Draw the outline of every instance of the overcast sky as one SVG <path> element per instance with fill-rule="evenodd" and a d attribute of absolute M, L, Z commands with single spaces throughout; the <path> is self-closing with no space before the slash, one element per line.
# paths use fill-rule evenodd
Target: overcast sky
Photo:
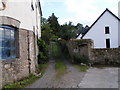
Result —
<path fill-rule="evenodd" d="M 90 26 L 100 15 L 103 11 L 107 8 L 111 11 L 117 16 L 118 16 L 118 3 L 120 0 L 41 0 L 41 4 L 42 8 L 43 17 L 48 18 L 53 13 L 58 17 L 60 18 L 58 20 L 60 24 L 64 24 L 66 22 L 72 21 L 74 24 L 75 25 L 78 23 L 80 23 L 84 25 L 85 27 L 85 25 L 89 25 Z"/>

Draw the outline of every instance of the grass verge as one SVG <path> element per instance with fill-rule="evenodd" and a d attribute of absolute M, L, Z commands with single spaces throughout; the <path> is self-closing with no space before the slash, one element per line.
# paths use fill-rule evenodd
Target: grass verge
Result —
<path fill-rule="evenodd" d="M 89 66 L 78 65 L 74 65 L 75 68 L 79 69 L 80 72 L 86 72 L 89 68 Z"/>
<path fill-rule="evenodd" d="M 58 60 L 57 62 L 56 60 L 55 69 L 57 71 L 56 76 L 58 78 L 60 78 L 66 73 L 67 67 L 63 62 L 63 61 Z"/>
<path fill-rule="evenodd" d="M 49 64 L 42 64 L 37 67 L 41 67 L 41 75 L 37 76 L 36 76 L 32 74 L 28 77 L 23 79 L 23 80 L 15 82 L 16 83 L 12 83 L 4 86 L 3 89 L 3 90 L 9 88 L 24 88 L 29 85 L 36 81 L 37 79 L 41 78 L 44 74 L 48 65 Z"/>

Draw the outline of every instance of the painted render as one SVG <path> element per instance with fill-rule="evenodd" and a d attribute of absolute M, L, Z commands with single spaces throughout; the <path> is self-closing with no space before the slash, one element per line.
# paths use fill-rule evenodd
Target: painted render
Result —
<path fill-rule="evenodd" d="M 118 28 L 119 30 L 118 26 L 120 26 L 117 24 L 120 24 L 120 19 L 119 19 L 113 15 L 113 13 L 107 9 L 106 9 L 98 19 L 98 21 L 97 19 L 95 23 L 93 23 L 93 24 L 88 31 L 82 38 L 83 39 L 92 39 L 94 42 L 94 48 L 106 48 L 106 39 L 110 39 L 110 48 L 118 48 L 120 45 L 120 43 L 117 42 L 120 41 L 120 39 L 118 37 Z M 109 34 L 105 34 L 105 27 L 109 27 L 109 32 L 110 32 Z"/>
<path fill-rule="evenodd" d="M 11 17 L 15 19 L 20 21 L 21 23 L 19 28 L 21 28 L 29 30 L 34 31 L 37 36 L 38 33 L 38 37 L 41 37 L 41 33 L 40 29 L 41 30 L 40 24 L 41 14 L 40 16 L 41 12 L 39 9 L 39 6 L 37 2 L 40 0 L 19 0 L 21 1 L 13 0 L 5 0 L 6 2 L 6 8 L 4 10 L 0 11 L 0 16 L 6 16 Z M 31 5 L 31 1 L 33 4 L 34 10 L 32 10 Z M 1 4 L 0 6 L 1 8 Z"/>

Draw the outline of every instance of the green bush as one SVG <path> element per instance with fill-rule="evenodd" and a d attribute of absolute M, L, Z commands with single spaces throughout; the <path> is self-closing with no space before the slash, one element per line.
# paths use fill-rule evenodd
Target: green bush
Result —
<path fill-rule="evenodd" d="M 45 42 L 44 40 L 38 39 L 38 45 L 39 49 L 38 60 L 38 64 L 43 64 L 47 62 L 48 60 L 48 56 L 49 58 L 48 53 L 48 46 Z"/>
<path fill-rule="evenodd" d="M 84 63 L 82 64 L 87 64 L 88 66 L 89 62 L 89 58 L 87 56 L 83 55 L 73 55 L 73 58 L 74 62 L 73 63 L 79 64 Z"/>
<path fill-rule="evenodd" d="M 66 45 L 67 41 L 63 39 L 61 40 L 58 41 L 58 42 L 61 48 L 62 52 L 64 55 L 66 59 L 70 59 L 70 56 L 68 48 Z"/>
<path fill-rule="evenodd" d="M 48 61 L 48 57 L 46 55 L 45 56 L 43 52 L 39 52 L 38 57 L 39 60 L 38 61 L 39 64 L 43 64 L 47 62 Z"/>
<path fill-rule="evenodd" d="M 50 39 L 52 41 L 57 41 L 58 40 L 58 36 L 54 35 L 52 35 Z"/>

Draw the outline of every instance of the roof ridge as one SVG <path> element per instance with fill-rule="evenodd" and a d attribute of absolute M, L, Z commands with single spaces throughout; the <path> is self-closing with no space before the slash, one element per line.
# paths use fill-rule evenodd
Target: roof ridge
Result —
<path fill-rule="evenodd" d="M 81 38 L 83 38 L 86 34 L 95 24 L 103 15 L 107 10 L 110 14 L 111 14 L 117 19 L 118 19 L 119 22 L 120 20 L 120 18 L 119 18 L 114 14 L 107 8 L 106 9 L 96 20 L 90 27 L 88 30 Z"/>

